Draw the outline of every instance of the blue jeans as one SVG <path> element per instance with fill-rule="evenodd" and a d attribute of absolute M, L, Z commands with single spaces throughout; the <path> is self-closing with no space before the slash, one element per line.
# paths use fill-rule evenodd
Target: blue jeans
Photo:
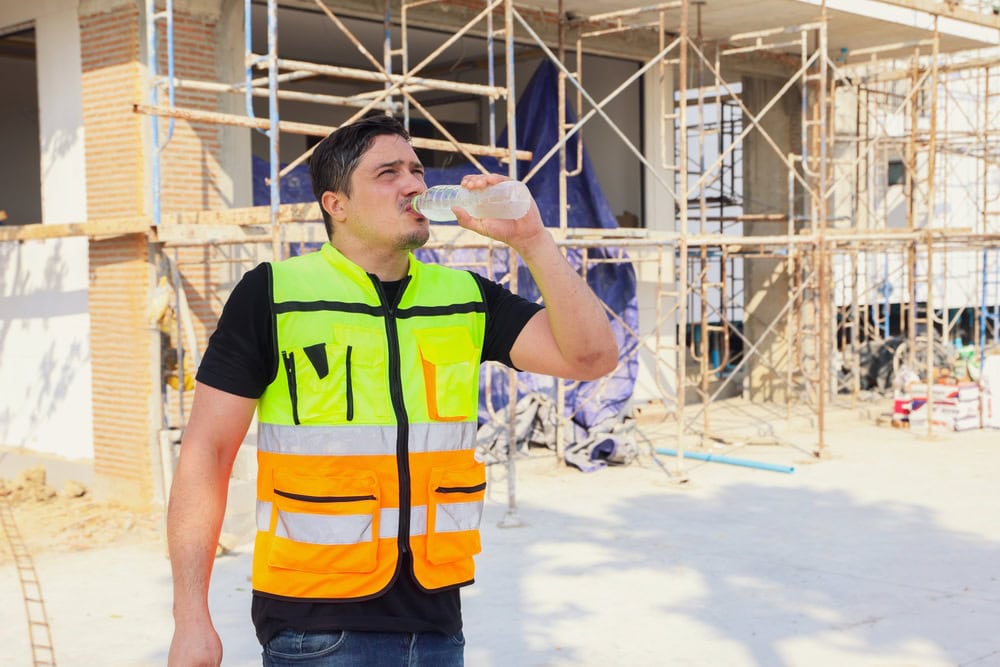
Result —
<path fill-rule="evenodd" d="M 278 633 L 264 647 L 262 656 L 264 667 L 306 666 L 315 667 L 463 667 L 465 639 L 461 632 L 453 636 L 437 633 L 398 633 L 343 631 L 306 633 L 287 630 Z"/>

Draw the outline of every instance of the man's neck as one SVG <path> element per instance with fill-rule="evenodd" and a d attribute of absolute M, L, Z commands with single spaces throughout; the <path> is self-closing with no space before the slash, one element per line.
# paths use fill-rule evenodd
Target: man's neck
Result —
<path fill-rule="evenodd" d="M 348 259 L 358 265 L 368 273 L 376 276 L 384 282 L 399 281 L 407 276 L 409 269 L 409 252 L 400 250 L 384 251 L 377 251 L 356 243 L 344 242 L 338 243 L 336 238 L 330 243 Z"/>

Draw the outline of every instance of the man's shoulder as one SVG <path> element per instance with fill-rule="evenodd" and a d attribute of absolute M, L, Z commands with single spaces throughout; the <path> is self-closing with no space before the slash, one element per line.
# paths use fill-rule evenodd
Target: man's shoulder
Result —
<path fill-rule="evenodd" d="M 471 270 L 457 268 L 434 262 L 420 262 L 421 267 L 420 271 L 427 275 L 460 281 L 466 280 L 478 282 L 483 278 Z"/>
<path fill-rule="evenodd" d="M 323 255 L 322 247 L 278 260 L 274 260 L 270 262 L 265 262 L 264 264 L 271 267 L 292 268 L 310 264 L 321 259 Z"/>

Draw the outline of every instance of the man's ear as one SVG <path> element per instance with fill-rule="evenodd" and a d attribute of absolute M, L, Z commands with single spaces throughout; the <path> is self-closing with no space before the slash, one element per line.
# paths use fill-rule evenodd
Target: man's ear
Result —
<path fill-rule="evenodd" d="M 333 221 L 342 222 L 346 219 L 346 212 L 344 208 L 345 195 L 328 190 L 322 194 L 320 202 L 322 207 L 331 217 Z"/>

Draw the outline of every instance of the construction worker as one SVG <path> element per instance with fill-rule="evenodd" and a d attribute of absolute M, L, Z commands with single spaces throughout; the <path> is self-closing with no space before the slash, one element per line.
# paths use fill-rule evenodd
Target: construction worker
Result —
<path fill-rule="evenodd" d="M 312 183 L 331 241 L 315 253 L 256 266 L 234 288 L 204 355 L 169 502 L 167 529 L 173 577 L 175 628 L 169 654 L 169 665 L 219 665 L 224 651 L 207 607 L 209 581 L 224 515 L 231 467 L 256 409 L 258 416 L 257 534 L 254 548 L 252 616 L 265 665 L 462 665 L 464 656 L 459 588 L 471 583 L 485 484 L 485 467 L 474 459 L 480 361 L 495 360 L 517 369 L 581 380 L 597 379 L 616 367 L 618 349 L 600 301 L 563 257 L 534 205 L 520 220 L 476 219 L 456 208 L 459 225 L 506 244 L 519 253 L 542 291 L 544 309 L 473 273 L 417 261 L 412 252 L 428 241 L 430 224 L 409 203 L 426 188 L 423 169 L 400 122 L 381 114 L 341 127 L 318 144 L 310 160 Z M 497 174 L 464 176 L 462 186 L 477 191 L 507 179 Z"/>

